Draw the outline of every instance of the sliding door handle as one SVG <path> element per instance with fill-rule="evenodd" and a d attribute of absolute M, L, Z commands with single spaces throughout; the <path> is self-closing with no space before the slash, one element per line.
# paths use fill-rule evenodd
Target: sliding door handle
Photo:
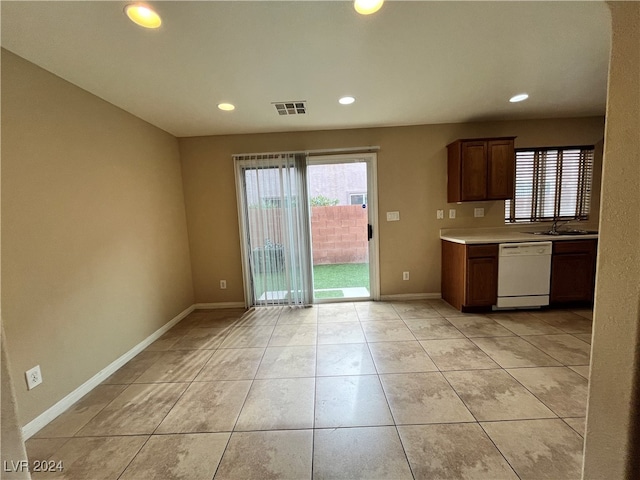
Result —
<path fill-rule="evenodd" d="M 371 240 L 373 236 L 373 229 L 371 224 L 369 224 L 367 225 L 368 235 L 368 240 Z"/>

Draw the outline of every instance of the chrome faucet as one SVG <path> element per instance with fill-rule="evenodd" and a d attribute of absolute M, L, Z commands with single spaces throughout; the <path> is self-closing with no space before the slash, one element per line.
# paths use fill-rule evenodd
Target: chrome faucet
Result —
<path fill-rule="evenodd" d="M 559 220 L 558 218 L 554 219 L 550 232 L 553 235 L 557 234 L 558 231 L 557 228 Z M 569 221 L 565 221 L 561 226 L 563 227 L 567 225 L 573 221 L 574 220 L 567 220 Z"/>

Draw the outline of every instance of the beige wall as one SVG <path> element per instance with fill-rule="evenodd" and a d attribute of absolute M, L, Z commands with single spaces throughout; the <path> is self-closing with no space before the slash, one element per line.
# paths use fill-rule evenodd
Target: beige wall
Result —
<path fill-rule="evenodd" d="M 640 479 L 640 203 L 640 90 L 638 82 L 640 78 L 640 2 L 611 2 L 613 33 L 609 75 L 603 184 L 594 322 L 585 450 L 584 479 Z"/>
<path fill-rule="evenodd" d="M 487 202 L 458 205 L 446 203 L 446 145 L 457 138 L 516 135 L 516 147 L 597 144 L 601 153 L 604 125 L 603 117 L 578 119 L 456 124 L 309 132 L 181 138 L 180 143 L 196 302 L 218 302 L 243 301 L 241 261 L 232 155 L 239 153 L 341 148 L 375 145 L 380 146 L 378 154 L 378 174 L 381 295 L 440 292 L 440 251 L 439 228 L 504 226 L 504 202 Z M 456 220 L 436 220 L 436 209 L 457 208 Z M 597 224 L 599 184 L 595 184 L 593 222 Z M 400 222 L 386 222 L 386 211 L 400 211 Z M 486 216 L 482 218 L 473 218 L 473 207 L 484 207 Z M 227 279 L 228 290 L 219 290 L 219 279 Z M 410 281 L 402 281 L 402 271 L 410 271 Z M 597 155 L 597 166 L 602 161 Z"/>
<path fill-rule="evenodd" d="M 2 50 L 2 312 L 22 426 L 54 404 L 193 303 L 193 296 L 178 144 L 172 136 L 12 54 Z M 41 366 L 44 384 L 27 392 L 23 372 L 37 364 Z"/>

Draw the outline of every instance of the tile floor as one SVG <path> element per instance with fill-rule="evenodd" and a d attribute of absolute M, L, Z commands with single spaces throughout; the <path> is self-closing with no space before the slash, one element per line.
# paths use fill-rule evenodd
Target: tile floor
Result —
<path fill-rule="evenodd" d="M 33 478 L 106 479 L 323 479 L 327 478 L 402 479 L 580 479 L 590 345 L 591 311 L 556 310 L 463 315 L 440 300 L 395 303 L 355 303 L 325 304 L 305 309 L 267 308 L 245 313 L 240 310 L 195 311 L 68 410 L 26 442 L 30 459 L 63 461 L 65 472 L 40 474 Z"/>

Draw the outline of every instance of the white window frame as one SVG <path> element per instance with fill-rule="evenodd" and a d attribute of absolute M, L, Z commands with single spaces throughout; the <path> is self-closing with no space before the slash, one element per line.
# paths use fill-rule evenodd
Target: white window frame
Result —
<path fill-rule="evenodd" d="M 349 193 L 349 205 L 358 205 L 367 204 L 368 202 L 367 203 L 368 197 L 367 199 L 368 194 L 365 192 L 360 193 L 356 192 L 357 193 Z M 354 203 L 353 204 L 352 197 L 359 196 L 363 197 L 364 202 Z"/>

